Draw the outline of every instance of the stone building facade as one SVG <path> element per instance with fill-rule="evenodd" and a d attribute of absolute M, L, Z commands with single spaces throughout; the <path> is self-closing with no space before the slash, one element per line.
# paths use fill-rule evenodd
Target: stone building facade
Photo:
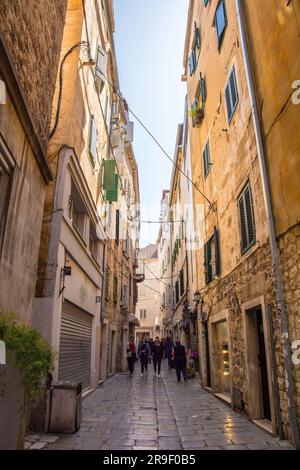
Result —
<path fill-rule="evenodd" d="M 281 268 L 281 279 L 284 295 L 285 312 L 289 329 L 289 340 L 292 348 L 291 355 L 297 351 L 297 342 L 300 338 L 299 293 L 299 252 L 300 189 L 299 185 L 300 163 L 300 90 L 299 32 L 300 8 L 299 2 L 290 2 L 286 4 L 278 4 L 275 9 L 272 1 L 266 0 L 263 9 L 258 8 L 257 2 L 245 1 L 242 12 L 246 30 L 248 46 L 259 114 L 266 161 L 277 245 Z M 278 350 L 277 361 L 279 378 L 280 404 L 285 424 L 288 419 L 288 409 L 285 397 L 285 372 L 283 359 Z M 291 360 L 294 383 L 291 384 L 292 393 L 294 393 L 299 435 L 300 423 L 300 365 Z M 294 441 L 290 428 L 289 435 Z M 276 48 L 276 54 L 272 53 Z M 298 447 L 300 443 L 298 435 Z"/>
<path fill-rule="evenodd" d="M 141 325 L 135 328 L 135 338 L 138 343 L 143 337 L 150 338 L 161 337 L 160 283 L 160 266 L 157 248 L 157 244 L 152 244 L 140 249 L 138 253 L 138 263 L 137 274 L 141 277 L 141 281 L 138 285 L 138 300 L 136 306 L 136 315 Z"/>
<path fill-rule="evenodd" d="M 67 8 L 50 132 L 49 159 L 53 175 L 53 182 L 48 186 L 46 195 L 36 288 L 34 325 L 58 353 L 53 375 L 53 381 L 73 381 L 82 383 L 84 395 L 97 387 L 110 374 L 125 367 L 124 349 L 126 333 L 129 328 L 129 307 L 133 312 L 134 306 L 128 302 L 134 281 L 133 271 L 136 241 L 127 229 L 126 250 L 123 244 L 121 217 L 123 205 L 132 207 L 132 217 L 136 220 L 135 207 L 139 200 L 138 175 L 132 147 L 133 132 L 125 102 L 121 97 L 113 35 L 114 29 L 113 5 L 111 1 L 98 2 L 75 0 L 69 0 Z M 37 430 L 47 431 L 49 423 L 49 390 L 43 390 L 32 412 L 31 427 Z M 128 226 L 130 218 L 129 214 L 125 219 Z"/>
<path fill-rule="evenodd" d="M 32 321 L 36 278 L 46 185 L 52 180 L 52 173 L 47 156 L 49 127 L 65 17 L 66 1 L 51 0 L 42 2 L 11 2 L 3 0 L 0 6 L 0 82 L 1 86 L 0 123 L 0 302 L 1 310 L 14 312 L 22 322 L 31 325 Z M 5 407 L 5 421 L 1 423 L 0 448 L 5 438 L 5 449 L 22 448 L 24 439 L 25 415 L 21 406 L 14 406 L 22 396 L 19 385 L 11 387 L 12 393 L 8 401 L 1 397 L 1 407 Z"/>
<path fill-rule="evenodd" d="M 277 352 L 281 348 L 278 327 L 278 316 L 273 269 L 268 238 L 268 231 L 259 162 L 244 64 L 235 3 L 227 0 L 202 2 L 190 0 L 184 59 L 185 74 L 183 79 L 187 81 L 192 175 L 197 188 L 193 187 L 193 197 L 195 212 L 195 226 L 198 231 L 199 248 L 197 252 L 197 282 L 201 297 L 198 315 L 201 384 L 234 407 L 247 413 L 249 417 L 276 434 L 281 418 L 287 435 L 288 423 L 284 414 L 277 415 L 276 396 L 278 389 L 277 372 L 272 347 L 274 340 Z"/>

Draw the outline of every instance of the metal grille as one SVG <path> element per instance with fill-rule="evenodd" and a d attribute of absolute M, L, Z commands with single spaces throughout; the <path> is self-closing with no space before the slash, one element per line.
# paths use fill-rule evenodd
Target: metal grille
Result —
<path fill-rule="evenodd" d="M 90 387 L 91 355 L 92 329 L 92 316 L 83 310 L 69 302 L 65 301 L 63 307 L 61 325 L 60 345 L 59 352 L 59 380 L 77 381 L 82 382 L 84 388 Z"/>

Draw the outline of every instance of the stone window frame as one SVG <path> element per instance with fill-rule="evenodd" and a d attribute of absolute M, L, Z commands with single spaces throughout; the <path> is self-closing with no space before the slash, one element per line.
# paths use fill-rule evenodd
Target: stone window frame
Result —
<path fill-rule="evenodd" d="M 0 185 L 0 258 L 2 254 L 2 250 L 6 231 L 7 220 L 12 191 L 14 179 L 16 164 L 15 160 L 2 135 L 0 131 L 0 178 L 6 178 L 6 183 Z"/>

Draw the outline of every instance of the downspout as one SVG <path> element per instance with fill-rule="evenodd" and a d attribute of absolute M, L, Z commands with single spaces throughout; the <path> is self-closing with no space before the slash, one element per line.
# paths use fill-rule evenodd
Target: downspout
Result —
<path fill-rule="evenodd" d="M 285 370 L 285 385 L 288 401 L 288 411 L 293 443 L 296 449 L 300 449 L 299 433 L 297 425 L 297 421 L 296 408 L 293 390 L 294 390 L 294 382 L 292 374 L 291 353 L 291 347 L 289 337 L 287 319 L 285 307 L 281 277 L 279 257 L 279 251 L 277 245 L 274 220 L 273 216 L 265 155 L 257 105 L 254 90 L 254 83 L 251 71 L 250 61 L 248 52 L 242 3 L 241 0 L 236 0 L 237 17 L 241 41 L 243 57 L 247 81 L 254 127 L 262 184 L 264 200 L 267 218 L 272 259 L 275 274 L 276 292 L 281 321 L 281 331 Z"/>

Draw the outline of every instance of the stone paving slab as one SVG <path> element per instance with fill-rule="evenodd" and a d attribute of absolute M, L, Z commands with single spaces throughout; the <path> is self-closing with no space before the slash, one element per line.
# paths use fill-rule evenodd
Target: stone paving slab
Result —
<path fill-rule="evenodd" d="M 33 433 L 26 435 L 26 449 L 66 450 L 92 449 L 113 450 L 218 450 L 259 450 L 280 450 L 293 449 L 287 441 L 281 441 L 260 429 L 245 416 L 235 413 L 232 409 L 210 393 L 201 388 L 196 379 L 185 382 L 177 383 L 174 370 L 168 371 L 164 363 L 161 379 L 154 378 L 151 365 L 147 377 L 140 378 L 138 366 L 132 379 L 126 374 L 117 374 L 109 379 L 98 389 L 84 400 L 82 413 L 83 417 L 81 429 L 73 434 L 40 434 Z"/>

